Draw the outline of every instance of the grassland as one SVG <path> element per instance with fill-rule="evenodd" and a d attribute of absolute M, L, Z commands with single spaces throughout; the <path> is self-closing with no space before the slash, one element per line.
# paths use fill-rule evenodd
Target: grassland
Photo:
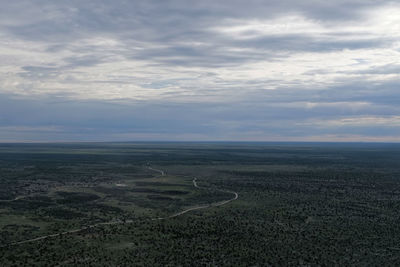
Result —
<path fill-rule="evenodd" d="M 0 144 L 0 266 L 88 266 L 210 266 L 266 266 L 289 265 L 293 266 L 348 265 L 400 265 L 400 259 L 400 166 L 400 146 L 391 144 L 314 144 L 216 143 L 101 143 L 93 144 Z M 181 211 L 200 206 L 207 207 L 186 213 L 181 216 L 160 220 L 153 218 L 166 218 Z M 212 205 L 233 198 L 232 192 L 237 192 L 240 197 L 236 200 L 217 207 Z M 54 235 L 34 242 L 14 244 L 46 235 Z M 194 177 L 200 187 L 193 186 Z M 66 233 L 76 229 L 80 231 Z"/>

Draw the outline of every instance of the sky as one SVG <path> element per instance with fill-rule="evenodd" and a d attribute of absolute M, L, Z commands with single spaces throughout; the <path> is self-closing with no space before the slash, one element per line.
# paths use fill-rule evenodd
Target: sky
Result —
<path fill-rule="evenodd" d="M 400 1 L 371 0 L 278 0 L 142 0 L 20 0 L 16 1 L 0 0 L 0 142 L 125 141 L 251 141 L 400 142 Z"/>

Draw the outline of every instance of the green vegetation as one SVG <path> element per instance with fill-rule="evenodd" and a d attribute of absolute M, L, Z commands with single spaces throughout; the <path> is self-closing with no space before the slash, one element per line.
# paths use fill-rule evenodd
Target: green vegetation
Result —
<path fill-rule="evenodd" d="M 109 143 L 101 144 L 0 144 L 0 247 L 0 266 L 94 266 L 265 266 L 290 265 L 294 266 L 337 265 L 400 265 L 400 165 L 400 146 L 380 144 L 299 144 L 177 143 Z M 232 191 L 239 194 L 239 199 L 217 207 L 212 205 L 233 198 Z M 173 218 L 168 217 L 181 211 L 200 206 L 204 207 Z M 39 240 L 23 243 L 15 243 L 35 238 Z M 195 187 L 193 181 L 196 176 L 199 188 Z"/>

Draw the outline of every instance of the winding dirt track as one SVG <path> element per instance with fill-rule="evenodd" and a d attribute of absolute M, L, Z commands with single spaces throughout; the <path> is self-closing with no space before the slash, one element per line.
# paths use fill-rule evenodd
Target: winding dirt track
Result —
<path fill-rule="evenodd" d="M 4 245 L 0 246 L 0 248 L 34 242 L 54 237 L 70 234 L 76 233 L 99 226 L 106 225 L 127 224 L 135 222 L 134 220 L 127 220 L 123 221 L 119 220 L 117 221 L 113 221 L 93 224 L 93 225 L 83 227 L 79 229 L 71 230 L 59 233 L 48 235 L 43 236 L 32 239 L 11 243 Z M 156 218 L 146 219 L 143 221 L 149 220 L 153 221 L 158 220 L 164 220 L 177 217 L 185 214 L 192 211 L 202 209 L 221 206 L 229 203 L 234 200 L 238 199 L 238 193 L 233 191 L 226 190 L 220 189 L 215 189 L 221 192 L 230 193 L 234 195 L 234 197 L 230 199 L 205 205 L 201 205 L 189 208 L 165 217 L 160 217 Z M 165 176 L 165 171 L 153 168 L 148 165 L 147 169 L 160 173 L 160 176 Z M 196 177 L 192 181 L 194 187 L 199 189 L 208 190 L 210 188 L 202 187 L 198 186 Z"/>

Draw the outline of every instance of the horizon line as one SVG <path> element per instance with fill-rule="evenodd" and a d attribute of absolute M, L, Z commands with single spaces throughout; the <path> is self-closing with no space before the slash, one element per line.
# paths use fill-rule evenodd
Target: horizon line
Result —
<path fill-rule="evenodd" d="M 16 141 L 0 141 L 0 145 L 5 144 L 91 144 L 122 143 L 120 144 L 127 143 L 273 143 L 289 143 L 320 144 L 400 144 L 400 141 L 251 141 L 229 140 L 210 140 L 206 141 L 202 140 L 187 140 L 183 141 L 171 140 L 141 140 L 109 141 L 49 141 Z"/>

